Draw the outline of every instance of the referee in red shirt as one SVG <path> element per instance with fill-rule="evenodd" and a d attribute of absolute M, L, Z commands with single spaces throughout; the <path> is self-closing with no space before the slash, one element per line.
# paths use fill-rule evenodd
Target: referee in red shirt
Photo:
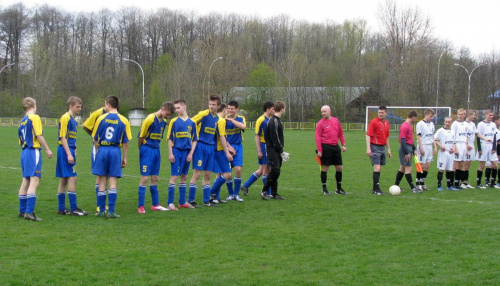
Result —
<path fill-rule="evenodd" d="M 370 121 L 366 135 L 367 155 L 371 158 L 371 162 L 373 167 L 373 185 L 372 194 L 377 195 L 385 195 L 380 189 L 379 183 L 380 177 L 381 166 L 386 164 L 386 147 L 387 149 L 387 156 L 391 157 L 390 145 L 388 140 L 389 136 L 389 131 L 390 123 L 386 120 L 387 112 L 387 108 L 384 106 L 380 106 L 378 110 L 378 117 Z"/>
<path fill-rule="evenodd" d="M 346 150 L 344 133 L 339 120 L 336 118 L 331 116 L 331 109 L 327 104 L 321 108 L 322 119 L 318 123 L 316 127 L 315 137 L 317 149 L 317 155 L 321 160 L 321 179 L 324 195 L 330 195 L 330 194 L 326 187 L 327 179 L 327 173 L 329 166 L 334 165 L 336 169 L 336 173 L 335 176 L 337 184 L 336 194 L 343 195 L 347 195 L 342 188 L 342 174 L 343 168 L 341 152 L 345 152 Z M 343 146 L 339 148 L 339 140 Z"/>

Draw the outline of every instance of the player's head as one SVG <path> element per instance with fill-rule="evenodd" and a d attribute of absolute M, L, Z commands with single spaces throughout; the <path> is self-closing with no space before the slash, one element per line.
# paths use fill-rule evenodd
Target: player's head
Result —
<path fill-rule="evenodd" d="M 81 111 L 82 105 L 82 101 L 80 98 L 75 96 L 72 96 L 68 98 L 67 103 L 69 107 L 69 110 L 72 115 L 76 115 L 80 113 Z"/>
<path fill-rule="evenodd" d="M 458 109 L 457 113 L 457 117 L 459 121 L 463 121 L 465 118 L 466 114 L 466 110 L 463 108 L 459 108 L 461 109 Z"/>
<path fill-rule="evenodd" d="M 272 116 L 274 113 L 274 103 L 269 101 L 267 102 L 265 102 L 263 106 L 263 110 L 264 114 L 268 117 Z"/>
<path fill-rule="evenodd" d="M 119 109 L 119 101 L 118 97 L 112 95 L 105 97 L 105 108 L 108 113 L 110 109 Z"/>
<path fill-rule="evenodd" d="M 500 124 L 500 116 L 496 115 L 494 115 L 493 118 L 493 120 L 498 127 Z"/>
<path fill-rule="evenodd" d="M 232 117 L 234 117 L 237 113 L 239 109 L 239 105 L 237 101 L 233 100 L 232 100 L 228 102 L 227 107 L 228 114 Z"/>
<path fill-rule="evenodd" d="M 167 118 L 175 111 L 174 106 L 172 103 L 173 102 L 164 102 L 161 107 L 160 111 L 162 118 Z"/>
<path fill-rule="evenodd" d="M 225 103 L 221 103 L 218 107 L 217 109 L 217 113 L 223 117 L 227 114 L 227 105 Z"/>
<path fill-rule="evenodd" d="M 435 113 L 436 112 L 432 109 L 426 109 L 424 112 L 424 120 L 428 122 L 432 121 L 434 117 Z"/>
<path fill-rule="evenodd" d="M 468 111 L 467 109 L 466 117 L 468 121 L 474 121 L 476 119 L 477 115 L 477 114 L 476 110 L 470 109 Z"/>
<path fill-rule="evenodd" d="M 274 108 L 275 112 L 283 112 L 285 111 L 285 107 L 286 107 L 284 102 L 280 101 L 276 101 L 274 105 Z"/>
<path fill-rule="evenodd" d="M 187 105 L 186 104 L 185 100 L 181 99 L 174 101 L 174 106 L 175 110 L 178 115 L 179 116 L 183 116 L 186 112 Z"/>
<path fill-rule="evenodd" d="M 444 122 L 444 127 L 447 129 L 449 129 L 452 123 L 453 119 L 452 117 L 445 117 Z"/>
<path fill-rule="evenodd" d="M 36 111 L 36 100 L 30 97 L 27 97 L 22 100 L 22 102 L 23 110 L 26 111 L 34 108 Z"/>
<path fill-rule="evenodd" d="M 209 109 L 211 113 L 215 113 L 217 112 L 217 108 L 220 106 L 221 102 L 221 98 L 217 95 L 210 95 L 209 100 Z"/>
<path fill-rule="evenodd" d="M 322 118 L 329 119 L 331 116 L 331 109 L 328 105 L 324 105 L 321 109 L 321 112 Z"/>
<path fill-rule="evenodd" d="M 485 119 L 486 122 L 490 122 L 494 120 L 493 118 L 495 114 L 494 113 L 491 109 L 489 109 L 484 111 Z"/>
<path fill-rule="evenodd" d="M 417 118 L 418 115 L 416 111 L 412 110 L 411 110 L 408 115 L 407 119 L 411 119 L 409 120 L 413 123 L 416 122 Z"/>
<path fill-rule="evenodd" d="M 378 111 L 378 118 L 382 120 L 384 120 L 386 118 L 387 114 L 387 107 L 385 106 L 379 106 Z"/>

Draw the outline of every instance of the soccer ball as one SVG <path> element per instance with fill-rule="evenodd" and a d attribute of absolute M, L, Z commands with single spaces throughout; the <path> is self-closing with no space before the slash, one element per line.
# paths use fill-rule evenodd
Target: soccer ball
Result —
<path fill-rule="evenodd" d="M 389 188 L 389 193 L 393 196 L 399 196 L 401 194 L 401 190 L 399 186 L 395 185 L 394 185 Z"/>

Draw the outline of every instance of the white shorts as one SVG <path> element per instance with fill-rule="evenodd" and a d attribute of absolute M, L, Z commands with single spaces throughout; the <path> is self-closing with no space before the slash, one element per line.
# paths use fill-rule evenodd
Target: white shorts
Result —
<path fill-rule="evenodd" d="M 458 151 L 458 154 L 455 153 L 454 156 L 454 161 L 466 161 L 466 157 L 467 148 L 465 142 L 462 143 L 458 142 L 460 143 L 456 143 L 456 147 Z"/>
<path fill-rule="evenodd" d="M 418 161 L 421 163 L 428 163 L 433 161 L 433 148 L 432 144 L 424 144 L 423 146 L 425 153 L 423 156 L 421 155 L 419 146 L 417 146 Z"/>
<path fill-rule="evenodd" d="M 438 154 L 437 159 L 437 167 L 439 170 L 452 171 L 453 171 L 454 158 L 454 154 L 450 154 L 448 150 L 444 151 L 439 150 L 437 154 Z"/>
<path fill-rule="evenodd" d="M 484 142 L 486 143 L 481 143 L 481 151 L 482 149 L 481 155 L 477 154 L 477 160 L 480 161 L 484 162 L 487 161 L 497 161 L 498 159 L 497 154 L 491 152 L 493 147 L 492 143 L 488 143 Z"/>
<path fill-rule="evenodd" d="M 467 156 L 466 157 L 465 161 L 475 161 L 477 159 L 476 152 L 475 148 L 474 147 L 470 150 L 469 151 L 469 155 Z"/>

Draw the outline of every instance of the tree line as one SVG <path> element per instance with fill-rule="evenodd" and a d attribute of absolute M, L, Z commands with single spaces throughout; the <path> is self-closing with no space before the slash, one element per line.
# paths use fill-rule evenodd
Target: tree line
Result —
<path fill-rule="evenodd" d="M 31 9 L 20 3 L 0 8 L 0 62 L 2 67 L 9 64 L 0 75 L 0 116 L 19 116 L 21 98 L 31 96 L 37 99 L 39 113 L 48 117 L 58 117 L 66 108 L 65 99 L 73 95 L 83 98 L 83 115 L 101 106 L 105 95 L 117 95 L 121 100 L 121 111 L 125 113 L 132 108 L 142 107 L 142 74 L 138 65 L 124 59 L 135 60 L 144 69 L 145 107 L 155 111 L 163 101 L 184 98 L 193 112 L 206 107 L 207 94 L 219 94 L 225 102 L 235 96 L 232 92 L 236 87 L 244 87 L 245 95 L 239 98 L 251 121 L 259 113 L 263 100 L 286 100 L 290 108 L 285 120 L 298 121 L 318 120 L 320 105 L 327 104 L 332 106 L 333 114 L 344 120 L 347 116 L 346 106 L 350 100 L 340 93 L 330 92 L 315 99 L 302 87 L 369 87 L 390 105 L 419 106 L 435 106 L 437 93 L 439 106 L 463 107 L 467 106 L 468 75 L 456 62 L 471 70 L 483 61 L 490 64 L 475 70 L 471 79 L 471 108 L 482 109 L 489 107 L 488 95 L 499 89 L 499 63 L 494 52 L 474 58 L 467 47 L 454 47 L 452 42 L 432 36 L 432 22 L 417 8 L 400 8 L 393 0 L 389 0 L 379 5 L 380 32 L 372 32 L 364 19 L 349 20 L 338 24 L 333 19 L 320 24 L 294 20 L 285 14 L 265 19 L 254 16 L 212 13 L 205 16 L 162 8 L 146 12 L 136 7 L 126 7 L 113 11 L 105 9 L 96 12 L 72 13 L 45 4 Z"/>

